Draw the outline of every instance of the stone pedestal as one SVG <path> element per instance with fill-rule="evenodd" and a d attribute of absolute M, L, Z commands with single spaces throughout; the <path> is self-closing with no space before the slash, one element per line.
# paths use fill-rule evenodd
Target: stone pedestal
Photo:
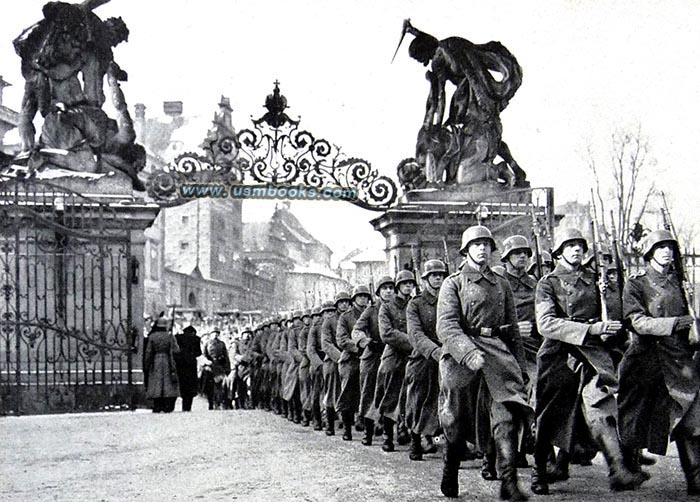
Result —
<path fill-rule="evenodd" d="M 420 270 L 425 261 L 431 259 L 447 259 L 450 272 L 454 272 L 462 259 L 459 253 L 462 233 L 467 227 L 478 224 L 486 225 L 491 231 L 501 250 L 503 239 L 514 234 L 521 234 L 531 239 L 533 226 L 532 213 L 543 224 L 551 227 L 553 220 L 553 193 L 551 188 L 505 190 L 496 183 L 488 183 L 453 189 L 426 189 L 407 192 L 397 205 L 370 222 L 374 228 L 384 236 L 389 267 L 392 272 L 414 265 L 416 270 Z M 500 255 L 497 251 L 492 257 L 492 263 L 498 263 Z"/>

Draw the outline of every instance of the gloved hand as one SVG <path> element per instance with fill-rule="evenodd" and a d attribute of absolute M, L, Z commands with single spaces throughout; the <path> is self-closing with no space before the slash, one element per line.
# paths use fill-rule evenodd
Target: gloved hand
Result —
<path fill-rule="evenodd" d="M 481 369 L 485 363 L 484 354 L 480 349 L 474 349 L 466 355 L 462 361 L 462 365 L 463 364 L 473 371 L 477 371 Z"/>
<path fill-rule="evenodd" d="M 674 331 L 681 331 L 686 329 L 690 327 L 693 323 L 693 317 L 689 315 L 685 315 L 676 317 L 674 324 Z"/>
<path fill-rule="evenodd" d="M 611 320 L 609 321 L 600 321 L 595 323 L 590 326 L 589 330 L 589 334 L 594 335 L 616 334 L 618 332 L 622 329 L 622 321 Z"/>
<path fill-rule="evenodd" d="M 357 341 L 356 345 L 361 349 L 363 349 L 367 347 L 371 341 L 369 338 L 363 338 L 358 341 Z"/>
<path fill-rule="evenodd" d="M 440 360 L 442 351 L 440 348 L 436 348 L 431 354 L 432 359 L 436 361 L 437 363 Z"/>
<path fill-rule="evenodd" d="M 532 322 L 528 321 L 522 321 L 517 323 L 521 337 L 530 337 L 532 334 Z"/>

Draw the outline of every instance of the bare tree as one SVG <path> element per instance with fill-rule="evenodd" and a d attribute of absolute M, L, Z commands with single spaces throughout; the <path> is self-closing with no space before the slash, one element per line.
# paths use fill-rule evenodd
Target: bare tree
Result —
<path fill-rule="evenodd" d="M 635 253 L 643 226 L 641 220 L 648 208 L 650 200 L 657 191 L 654 181 L 650 181 L 649 170 L 656 163 L 650 154 L 650 147 L 648 139 L 641 131 L 641 126 L 634 131 L 618 130 L 612 134 L 608 165 L 602 167 L 597 163 L 595 153 L 590 146 L 587 150 L 587 163 L 595 182 L 595 203 L 599 209 L 600 229 L 601 235 L 610 242 L 610 235 L 605 221 L 612 217 L 618 233 L 619 246 L 628 253 Z"/>

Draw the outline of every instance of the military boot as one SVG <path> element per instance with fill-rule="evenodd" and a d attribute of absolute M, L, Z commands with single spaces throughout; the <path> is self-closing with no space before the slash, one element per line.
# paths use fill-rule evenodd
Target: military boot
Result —
<path fill-rule="evenodd" d="M 352 441 L 352 433 L 353 417 L 354 415 L 352 411 L 343 410 L 341 413 L 342 422 L 343 426 L 343 434 L 342 439 L 345 441 Z"/>
<path fill-rule="evenodd" d="M 446 441 L 445 451 L 443 455 L 443 467 L 441 485 L 441 491 L 444 496 L 450 498 L 457 498 L 459 494 L 459 479 L 458 479 L 460 463 L 460 452 L 459 443 L 455 443 Z"/>
<path fill-rule="evenodd" d="M 308 410 L 303 410 L 303 418 L 301 424 L 303 427 L 307 427 L 310 425 L 311 417 L 311 412 Z"/>
<path fill-rule="evenodd" d="M 314 424 L 314 429 L 315 431 L 319 431 L 323 430 L 323 426 L 322 413 L 320 407 L 321 406 L 313 406 L 312 411 L 313 418 Z"/>
<path fill-rule="evenodd" d="M 411 433 L 411 443 L 409 455 L 409 459 L 413 461 L 418 461 L 423 460 L 423 450 L 421 444 L 421 438 L 420 434 Z"/>
<path fill-rule="evenodd" d="M 399 422 L 397 429 L 397 443 L 400 445 L 406 445 L 410 443 L 411 437 L 409 432 L 404 422 Z"/>
<path fill-rule="evenodd" d="M 335 436 L 335 409 L 328 407 L 326 409 L 326 415 L 327 425 L 325 433 L 328 436 Z"/>
<path fill-rule="evenodd" d="M 488 481 L 497 480 L 498 476 L 496 470 L 496 456 L 494 440 L 490 439 L 488 443 L 486 451 L 483 456 L 481 470 L 481 475 L 483 479 Z"/>
<path fill-rule="evenodd" d="M 384 437 L 384 441 L 382 445 L 382 450 L 386 452 L 392 452 L 395 450 L 394 443 L 394 421 L 384 417 L 383 422 Z"/>
<path fill-rule="evenodd" d="M 372 444 L 374 432 L 374 421 L 368 418 L 364 418 L 364 434 L 363 438 L 361 442 L 364 446 L 371 446 Z"/>
<path fill-rule="evenodd" d="M 617 429 L 605 419 L 600 419 L 591 425 L 591 432 L 593 437 L 601 448 L 604 454 L 609 467 L 609 484 L 611 491 L 622 491 L 633 490 L 643 483 L 647 478 L 640 473 L 632 473 L 625 465 L 620 445 Z"/>
<path fill-rule="evenodd" d="M 547 479 L 549 483 L 554 483 L 560 481 L 564 481 L 568 480 L 570 476 L 569 472 L 570 460 L 570 456 L 565 450 L 559 450 L 558 454 L 555 456 L 553 461 L 547 463 Z M 554 456 L 553 452 L 551 456 Z"/>
<path fill-rule="evenodd" d="M 685 475 L 687 483 L 687 491 L 688 495 L 700 495 L 700 439 L 696 437 L 681 436 L 676 439 L 676 443 L 679 454 L 679 459 Z"/>
<path fill-rule="evenodd" d="M 517 432 L 513 423 L 509 421 L 500 423 L 494 427 L 493 436 L 495 444 L 497 457 L 498 469 L 501 475 L 500 499 L 504 500 L 525 501 L 529 499 L 520 489 L 518 485 L 517 468 Z"/>
<path fill-rule="evenodd" d="M 434 441 L 432 436 L 427 435 L 422 437 L 421 446 L 424 454 L 430 454 L 438 452 L 438 446 Z"/>
<path fill-rule="evenodd" d="M 644 476 L 647 480 L 651 478 L 651 474 L 641 469 L 640 454 L 640 450 L 636 448 L 622 447 L 623 461 L 625 466 L 630 472 Z"/>
<path fill-rule="evenodd" d="M 531 481 L 531 488 L 532 492 L 538 495 L 548 495 L 549 493 L 548 462 L 550 455 L 553 457 L 553 451 L 548 442 L 541 444 L 536 441 L 535 450 L 535 466 L 533 467 Z"/>

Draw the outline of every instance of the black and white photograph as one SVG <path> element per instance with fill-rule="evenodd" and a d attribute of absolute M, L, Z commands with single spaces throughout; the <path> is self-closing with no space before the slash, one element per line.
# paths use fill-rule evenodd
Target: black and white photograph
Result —
<path fill-rule="evenodd" d="M 692 0 L 504 0 L 350 0 L 339 2 L 316 0 L 4 0 L 0 10 L 0 500 L 14 501 L 499 501 L 700 501 L 700 118 L 700 3 Z"/>

